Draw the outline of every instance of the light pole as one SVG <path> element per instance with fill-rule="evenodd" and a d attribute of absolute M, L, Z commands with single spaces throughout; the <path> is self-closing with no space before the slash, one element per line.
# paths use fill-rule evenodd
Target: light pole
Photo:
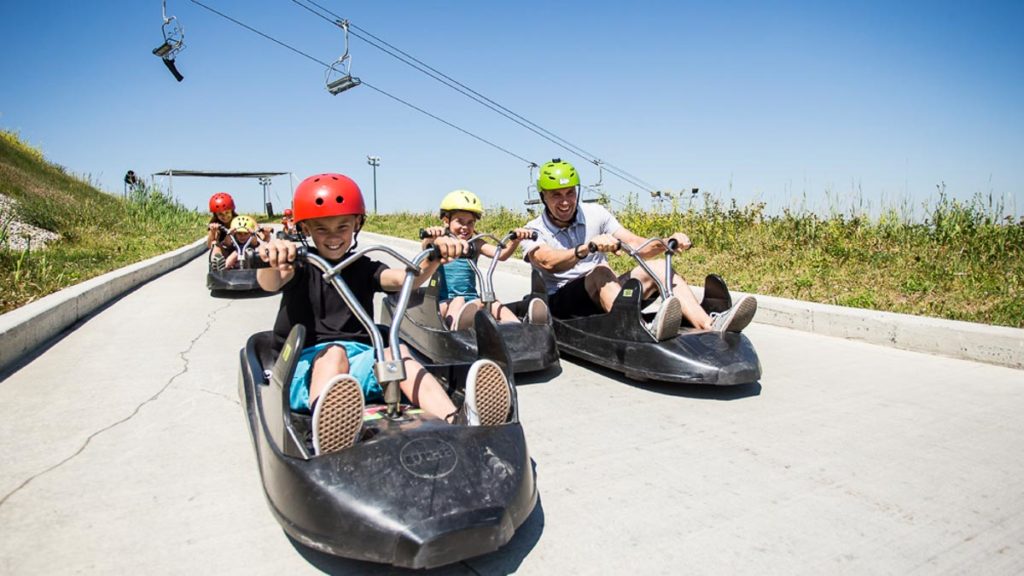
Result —
<path fill-rule="evenodd" d="M 271 180 L 270 177 L 264 176 L 260 176 L 258 179 L 259 183 L 262 187 L 263 191 L 263 199 L 268 218 L 273 216 L 273 209 L 268 200 L 268 193 L 267 195 L 268 188 L 271 184 Z"/>
<path fill-rule="evenodd" d="M 381 156 L 367 156 L 367 160 L 368 164 L 372 166 L 373 170 L 373 189 L 374 209 L 374 213 L 377 214 L 377 190 L 376 169 L 380 164 L 381 160 Z"/>

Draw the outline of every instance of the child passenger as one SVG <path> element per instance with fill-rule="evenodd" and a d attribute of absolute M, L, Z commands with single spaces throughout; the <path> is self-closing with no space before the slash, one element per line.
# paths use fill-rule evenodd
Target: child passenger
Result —
<path fill-rule="evenodd" d="M 249 216 L 241 215 L 232 219 L 230 228 L 224 242 L 219 246 L 225 256 L 224 269 L 231 269 L 238 268 L 240 264 L 240 259 L 245 257 L 247 249 L 256 250 L 261 243 L 260 236 L 256 233 L 258 226 L 257 222 Z"/>
<path fill-rule="evenodd" d="M 463 330 L 472 326 L 475 312 L 483 307 L 478 291 L 476 275 L 467 259 L 458 259 L 443 265 L 439 274 L 438 291 L 439 312 L 450 330 Z M 466 241 L 476 234 L 475 224 L 483 217 L 483 204 L 475 194 L 467 190 L 455 190 L 444 197 L 440 206 L 440 218 L 445 226 L 427 227 L 426 232 L 435 238 L 447 235 Z M 530 238 L 534 231 L 524 228 L 518 228 L 512 231 L 517 235 L 501 250 L 482 239 L 476 241 L 476 258 L 479 254 L 505 261 L 517 248 L 521 240 Z M 528 304 L 527 321 L 544 325 L 548 319 L 547 308 L 543 301 L 535 298 Z M 500 302 L 496 301 L 491 304 L 491 314 L 499 322 L 519 322 L 517 316 Z"/>
<path fill-rule="evenodd" d="M 257 271 L 257 280 L 264 291 L 284 291 L 274 329 L 276 347 L 280 348 L 294 324 L 303 324 L 307 332 L 306 348 L 302 351 L 291 386 L 291 409 L 313 412 L 313 444 L 317 453 L 333 452 L 351 446 L 360 436 L 365 402 L 380 402 L 384 395 L 373 371 L 374 353 L 365 328 L 318 269 L 311 266 L 294 267 L 297 243 L 275 238 L 260 248 L 260 257 L 272 266 Z M 293 204 L 295 224 L 312 239 L 316 254 L 334 264 L 345 259 L 356 246 L 358 234 L 365 221 L 365 204 L 358 184 L 342 174 L 322 174 L 306 178 L 295 190 Z M 502 370 L 491 360 L 478 360 L 469 370 L 466 385 L 466 402 L 458 411 L 440 383 L 401 347 L 407 378 L 399 384 L 405 396 L 425 411 L 448 422 L 475 425 L 494 425 L 506 422 L 511 405 L 511 390 Z M 341 271 L 341 276 L 363 307 L 372 314 L 374 293 L 399 291 L 406 275 L 404 268 L 392 268 L 364 256 Z M 468 248 L 464 241 L 445 237 L 424 240 L 423 245 L 435 244 L 440 251 L 441 261 L 423 260 L 416 284 L 430 277 L 440 264 L 457 258 Z M 394 353 L 389 347 L 385 352 L 390 359 Z"/>

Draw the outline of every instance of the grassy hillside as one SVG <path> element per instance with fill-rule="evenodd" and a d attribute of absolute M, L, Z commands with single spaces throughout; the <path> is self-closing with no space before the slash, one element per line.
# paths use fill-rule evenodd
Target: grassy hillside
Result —
<path fill-rule="evenodd" d="M 0 193 L 16 201 L 16 220 L 57 233 L 61 236 L 42 250 L 31 246 L 26 250 L 12 248 L 11 223 L 0 221 L 0 314 L 54 291 L 118 268 L 182 246 L 201 237 L 208 216 L 188 210 L 156 191 L 141 191 L 128 200 L 104 193 L 45 159 L 40 151 L 23 142 L 13 133 L 0 130 Z"/>
<path fill-rule="evenodd" d="M 927 221 L 914 223 L 893 211 L 875 219 L 856 214 L 834 213 L 828 217 L 788 211 L 779 216 L 766 215 L 764 203 L 745 206 L 725 205 L 706 195 L 702 206 L 646 211 L 631 203 L 615 213 L 622 225 L 645 237 L 654 237 L 681 230 L 691 237 L 695 247 L 674 259 L 675 267 L 688 281 L 701 284 L 706 273 L 720 273 L 735 290 L 823 303 L 1024 328 L 1024 221 L 1002 215 L 1003 210 L 980 196 L 966 202 L 950 199 L 941 193 L 927 207 Z M 370 216 L 369 229 L 415 239 L 418 228 L 440 223 L 436 214 L 405 214 Z M 489 211 L 480 223 L 479 229 L 499 235 L 528 221 L 528 214 L 502 209 Z M 632 261 L 620 256 L 611 258 L 612 266 L 621 273 L 632 267 Z"/>

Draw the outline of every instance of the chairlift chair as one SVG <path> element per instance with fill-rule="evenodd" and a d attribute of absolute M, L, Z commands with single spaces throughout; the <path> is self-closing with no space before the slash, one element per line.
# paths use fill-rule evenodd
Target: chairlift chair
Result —
<path fill-rule="evenodd" d="M 327 70 L 325 76 L 326 88 L 331 95 L 336 95 L 355 87 L 361 83 L 359 78 L 353 77 L 350 72 L 351 62 L 351 57 L 349 53 L 348 34 L 348 20 L 341 20 L 336 23 L 344 31 L 345 45 L 345 51 Z"/>
<path fill-rule="evenodd" d="M 183 28 L 174 16 L 168 17 L 166 13 L 166 0 L 162 2 L 163 17 L 162 34 L 164 39 L 163 43 L 152 51 L 153 54 L 161 58 L 165 65 L 179 83 L 184 78 L 177 69 L 174 59 L 177 53 L 184 49 L 184 33 Z"/>

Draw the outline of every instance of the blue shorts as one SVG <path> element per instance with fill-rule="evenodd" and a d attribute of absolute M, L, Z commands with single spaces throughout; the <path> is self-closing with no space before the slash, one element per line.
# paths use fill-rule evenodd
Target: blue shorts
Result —
<path fill-rule="evenodd" d="M 383 392 L 377 380 L 373 367 L 376 359 L 372 347 L 362 343 L 349 341 L 332 341 L 305 348 L 301 352 L 291 384 L 290 391 L 290 406 L 293 411 L 309 413 L 310 409 L 309 389 L 314 358 L 327 347 L 339 345 L 344 348 L 350 365 L 349 373 L 360 383 L 363 392 L 364 398 L 367 403 L 379 402 L 383 400 Z"/>

